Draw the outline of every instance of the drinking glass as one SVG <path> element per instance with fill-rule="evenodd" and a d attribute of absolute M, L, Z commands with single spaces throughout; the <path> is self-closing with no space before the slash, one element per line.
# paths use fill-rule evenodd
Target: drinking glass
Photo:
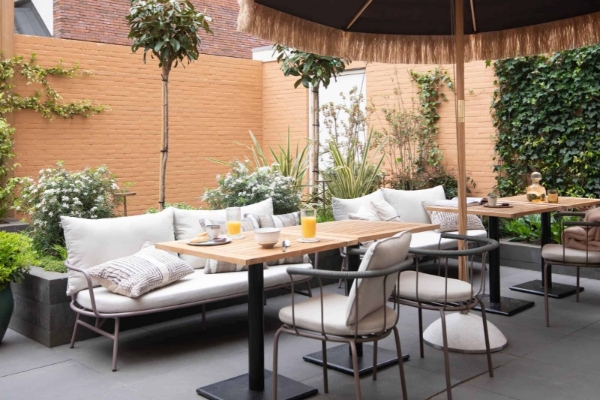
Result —
<path fill-rule="evenodd" d="M 547 195 L 548 203 L 558 203 L 559 201 L 559 195 L 557 190 L 555 189 L 551 189 L 547 191 Z"/>
<path fill-rule="evenodd" d="M 316 209 L 302 209 L 301 212 L 301 223 L 302 237 L 302 241 L 307 242 L 316 242 L 319 240 L 316 236 L 317 223 L 316 222 Z"/>
<path fill-rule="evenodd" d="M 226 223 L 227 233 L 230 239 L 240 239 L 245 237 L 241 233 L 241 207 L 230 207 L 226 209 Z"/>

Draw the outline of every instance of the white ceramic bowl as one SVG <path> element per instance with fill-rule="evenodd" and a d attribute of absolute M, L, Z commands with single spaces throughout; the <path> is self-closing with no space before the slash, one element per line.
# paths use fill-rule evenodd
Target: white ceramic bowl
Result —
<path fill-rule="evenodd" d="M 259 228 L 254 230 L 254 234 L 256 242 L 264 248 L 273 248 L 278 241 L 280 236 L 280 228 Z"/>

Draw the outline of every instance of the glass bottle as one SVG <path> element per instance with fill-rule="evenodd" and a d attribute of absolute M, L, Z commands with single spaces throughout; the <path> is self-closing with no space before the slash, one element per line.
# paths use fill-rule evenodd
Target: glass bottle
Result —
<path fill-rule="evenodd" d="M 546 189 L 541 185 L 539 183 L 543 176 L 538 172 L 533 172 L 531 175 L 532 184 L 528 186 L 526 192 L 527 200 L 531 202 L 537 203 L 546 202 Z"/>

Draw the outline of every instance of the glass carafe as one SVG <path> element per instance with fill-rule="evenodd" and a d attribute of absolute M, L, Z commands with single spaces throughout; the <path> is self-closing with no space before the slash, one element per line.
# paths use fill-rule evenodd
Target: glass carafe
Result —
<path fill-rule="evenodd" d="M 546 189 L 541 185 L 539 183 L 543 176 L 538 172 L 533 172 L 531 175 L 531 185 L 528 186 L 526 192 L 527 200 L 531 202 L 537 203 L 546 202 Z"/>

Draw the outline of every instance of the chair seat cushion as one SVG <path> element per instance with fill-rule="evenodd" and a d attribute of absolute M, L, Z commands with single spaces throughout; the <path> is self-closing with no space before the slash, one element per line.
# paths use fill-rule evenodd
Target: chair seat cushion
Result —
<path fill-rule="evenodd" d="M 419 301 L 428 302 L 444 302 L 445 298 L 446 284 L 446 280 L 444 276 L 431 275 L 419 272 L 418 275 Z M 456 279 L 448 278 L 447 299 L 448 302 L 465 301 L 472 297 L 472 287 L 469 283 Z M 400 297 L 412 300 L 417 300 L 416 292 L 417 288 L 416 280 L 417 276 L 416 271 L 406 271 L 401 273 L 400 278 Z"/>
<path fill-rule="evenodd" d="M 424 231 L 426 232 L 413 233 L 410 248 L 418 248 L 431 250 L 442 249 L 440 250 L 454 249 L 458 247 L 458 241 L 454 239 L 447 239 L 445 238 L 440 241 L 440 233 L 433 231 Z M 466 234 L 469 236 L 482 237 L 487 237 L 487 231 L 483 230 L 468 230 Z M 458 232 L 449 232 L 447 233 L 458 234 Z"/>
<path fill-rule="evenodd" d="M 584 264 L 586 263 L 586 251 L 569 248 L 564 248 L 564 259 L 563 256 L 563 246 L 559 244 L 548 244 L 542 247 L 542 258 L 552 261 L 556 261 L 569 263 Z M 596 252 L 588 251 L 587 262 L 590 264 L 600 264 L 600 252 Z"/>
<path fill-rule="evenodd" d="M 97 310 L 102 313 L 114 313 L 139 312 L 172 306 L 180 305 L 225 297 L 245 294 L 248 290 L 248 275 L 246 271 L 223 274 L 206 274 L 201 270 L 195 270 L 193 274 L 187 276 L 170 285 L 145 294 L 135 299 L 115 294 L 102 287 L 93 288 Z M 290 279 L 286 271 L 289 265 L 275 266 L 264 270 L 264 288 L 269 288 L 288 283 Z M 92 308 L 89 291 L 85 289 L 77 293 L 76 298 L 77 303 L 88 309 Z M 294 276 L 294 283 L 303 282 L 311 278 L 304 276 Z M 293 267 L 312 269 L 312 264 L 298 264 Z"/>
<path fill-rule="evenodd" d="M 354 324 L 350 325 L 346 325 L 347 316 L 346 311 L 348 301 L 348 297 L 337 294 L 329 293 L 323 295 L 323 299 L 324 329 L 327 334 L 343 336 L 354 336 L 356 327 Z M 305 301 L 296 303 L 295 306 L 295 319 L 296 327 L 320 333 L 322 331 L 321 326 L 321 296 L 316 296 Z M 365 335 L 377 333 L 382 330 L 384 315 L 384 307 L 381 308 L 364 317 L 358 324 L 358 335 Z M 287 306 L 280 310 L 279 317 L 282 322 L 289 325 L 293 325 L 292 312 L 292 306 Z M 385 329 L 389 329 L 393 327 L 396 321 L 396 311 L 386 305 L 385 309 L 386 319 Z"/>

